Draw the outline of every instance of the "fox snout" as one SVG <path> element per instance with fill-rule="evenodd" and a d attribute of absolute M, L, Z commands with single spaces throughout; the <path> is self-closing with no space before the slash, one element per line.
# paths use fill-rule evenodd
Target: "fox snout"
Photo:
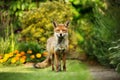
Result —
<path fill-rule="evenodd" d="M 65 34 L 61 33 L 58 33 L 57 36 L 59 38 L 64 38 Z"/>
<path fill-rule="evenodd" d="M 62 37 L 62 33 L 60 33 L 61 38 Z"/>

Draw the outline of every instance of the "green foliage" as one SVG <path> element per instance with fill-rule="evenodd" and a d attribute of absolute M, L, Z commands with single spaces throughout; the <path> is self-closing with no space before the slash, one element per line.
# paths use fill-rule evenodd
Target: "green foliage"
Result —
<path fill-rule="evenodd" d="M 13 15 L 20 17 L 21 15 L 22 17 L 23 12 L 26 10 L 30 10 L 36 8 L 37 8 L 36 3 L 34 2 L 31 1 L 33 0 L 18 0 L 14 1 L 10 1 L 9 5 L 10 4 L 11 5 L 9 9 L 11 10 L 9 10 L 12 16 Z"/>
<path fill-rule="evenodd" d="M 22 36 L 24 39 L 29 41 L 30 40 L 36 41 L 36 40 L 45 47 L 46 40 L 49 36 L 53 34 L 53 28 L 52 21 L 54 20 L 58 22 L 59 24 L 59 22 L 63 23 L 61 22 L 66 22 L 67 20 L 71 20 L 72 18 L 72 12 L 71 14 L 69 6 L 68 4 L 54 1 L 53 2 L 49 2 L 43 3 L 41 4 L 40 8 L 32 10 L 29 11 L 25 13 L 23 17 L 21 18 L 22 28 L 23 29 L 21 35 L 22 33 Z"/>
<path fill-rule="evenodd" d="M 2 38 L 0 38 L 0 55 L 4 54 L 8 49 L 10 45 L 10 40 L 9 39 L 5 39 L 5 40 Z"/>
<path fill-rule="evenodd" d="M 110 45 L 110 43 L 113 38 L 113 37 L 110 36 L 113 34 L 112 31 L 113 30 L 115 25 L 114 21 L 110 19 L 112 17 L 108 16 L 111 14 L 105 15 L 103 14 L 102 10 L 104 10 L 104 8 L 102 9 L 101 7 L 97 6 L 94 8 L 93 7 L 94 12 L 93 10 L 94 16 L 94 23 L 92 27 L 92 32 L 93 33 L 89 34 L 89 38 L 85 40 L 84 47 L 83 47 L 89 56 L 91 56 L 94 60 L 94 58 L 98 60 L 101 64 L 105 65 L 109 65 L 109 54 L 108 56 L 109 52 L 108 49 Z M 111 25 L 111 27 L 108 26 Z"/>
<path fill-rule="evenodd" d="M 119 63 L 120 59 L 120 39 L 119 39 L 116 41 L 112 42 L 111 47 L 109 49 L 110 53 L 109 57 L 110 61 L 110 64 L 115 68 L 116 68 L 117 71 L 120 72 L 120 61 Z"/>
<path fill-rule="evenodd" d="M 116 7 L 109 5 L 106 4 L 112 4 L 109 2 L 104 2 L 105 5 L 107 5 L 107 8 L 101 8 L 97 6 L 94 9 L 94 15 L 95 19 L 94 24 L 95 28 L 94 26 L 94 36 L 97 40 L 96 39 L 97 43 L 95 43 L 95 45 L 100 46 L 99 44 L 102 42 L 101 47 L 95 48 L 94 51 L 98 52 L 96 55 L 100 63 L 104 64 L 104 65 L 108 64 L 106 65 L 111 65 L 115 67 L 118 66 L 119 62 L 119 41 L 115 43 L 117 43 L 117 45 L 113 44 L 113 42 L 118 40 L 119 38 L 119 31 L 118 31 L 119 29 L 118 24 L 119 26 L 118 17 L 120 16 L 116 16 L 112 14 L 114 13 L 119 14 L 119 12 L 117 12 Z M 111 42 L 112 44 L 111 50 L 113 47 L 113 52 L 110 51 L 109 53 L 108 48 L 110 49 L 109 47 L 111 46 Z M 101 57 L 97 54 L 99 53 L 101 56 Z"/>
<path fill-rule="evenodd" d="M 1 13 L 0 18 L 2 14 L 3 15 L 5 11 L 8 15 L 9 17 L 9 19 L 6 19 L 6 16 L 3 20 L 1 17 L 2 21 L 2 22 L 6 22 L 6 20 L 10 20 L 10 23 L 12 23 L 14 27 L 15 30 L 19 29 L 20 27 L 19 17 L 23 16 L 23 12 L 26 11 L 37 8 L 38 6 L 39 8 L 39 2 L 41 1 L 31 0 L 9 0 L 11 1 L 7 0 L 4 0 L 0 1 L 0 10 L 1 8 L 0 15 Z"/>
<path fill-rule="evenodd" d="M 0 37 L 4 37 L 10 33 L 10 32 L 7 31 L 10 29 L 10 24 L 9 26 L 11 19 L 9 13 L 6 11 L 1 10 L 0 13 Z"/>
<path fill-rule="evenodd" d="M 116 7 L 111 6 L 110 7 L 111 3 L 106 1 L 95 0 L 89 1 L 91 0 L 70 0 L 73 6 L 74 19 L 73 24 L 77 24 L 78 27 L 74 29 L 83 37 L 83 41 L 82 42 L 78 39 L 79 46 L 83 48 L 85 53 L 90 57 L 88 58 L 90 58 L 98 60 L 101 64 L 106 65 L 110 65 L 110 62 L 113 62 L 115 67 L 116 65 L 116 63 L 119 67 L 118 62 L 119 64 L 118 57 L 119 59 L 118 54 L 113 54 L 109 53 L 108 49 L 110 46 L 112 41 L 113 41 L 119 38 L 119 26 L 118 28 L 119 22 L 118 24 L 119 19 L 117 18 L 120 17 L 112 14 L 114 13 L 115 11 L 117 15 L 119 11 L 117 11 Z M 112 56 L 111 61 L 109 58 L 110 54 Z M 116 51 L 115 51 L 116 53 L 118 52 Z M 108 5 L 109 3 L 110 5 Z M 112 35 L 114 36 L 111 36 Z"/>
<path fill-rule="evenodd" d="M 27 52 L 28 50 L 32 50 L 33 53 L 40 53 L 44 51 L 44 49 L 42 49 L 40 45 L 36 42 L 35 42 L 29 41 L 31 42 L 22 42 L 18 43 L 19 47 L 18 49 L 19 51 L 23 51 Z"/>
<path fill-rule="evenodd" d="M 0 37 L 0 54 L 4 54 L 12 51 L 16 49 L 17 49 L 18 45 L 17 44 L 18 40 L 17 42 L 18 38 L 18 36 L 15 37 L 14 33 L 13 32 L 13 28 L 12 27 L 14 26 L 10 25 L 10 28 L 7 28 L 4 33 L 6 35 L 4 37 Z M 10 29 L 10 30 L 9 31 L 9 29 Z M 10 34 L 9 35 L 9 33 L 10 33 Z"/>
<path fill-rule="evenodd" d="M 18 46 L 18 51 L 21 51 L 19 52 L 24 51 L 26 53 L 30 50 L 31 51 L 33 52 L 30 54 L 26 54 L 26 55 L 27 59 L 26 62 L 34 61 L 35 62 L 40 62 L 44 60 L 46 58 L 43 56 L 40 58 L 34 57 L 36 58 L 32 59 L 29 57 L 32 55 L 36 56 L 37 53 L 38 55 L 38 53 L 42 55 L 45 50 L 41 47 L 41 45 L 36 42 L 35 42 L 29 41 L 31 42 L 22 42 L 18 44 L 19 48 Z"/>

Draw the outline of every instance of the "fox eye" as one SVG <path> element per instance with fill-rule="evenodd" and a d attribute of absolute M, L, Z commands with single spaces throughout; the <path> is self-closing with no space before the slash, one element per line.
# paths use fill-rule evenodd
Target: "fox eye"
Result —
<path fill-rule="evenodd" d="M 56 30 L 58 32 L 61 30 Z"/>
<path fill-rule="evenodd" d="M 64 32 L 68 32 L 66 30 L 62 30 Z"/>

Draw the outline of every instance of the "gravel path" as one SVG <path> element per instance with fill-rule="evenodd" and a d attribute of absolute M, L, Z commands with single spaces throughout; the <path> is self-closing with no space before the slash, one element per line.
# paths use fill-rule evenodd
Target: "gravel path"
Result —
<path fill-rule="evenodd" d="M 94 80 L 120 80 L 120 74 L 119 74 L 112 69 L 107 68 L 100 66 L 89 66 L 89 70 L 90 70 L 92 77 L 93 75 Z"/>

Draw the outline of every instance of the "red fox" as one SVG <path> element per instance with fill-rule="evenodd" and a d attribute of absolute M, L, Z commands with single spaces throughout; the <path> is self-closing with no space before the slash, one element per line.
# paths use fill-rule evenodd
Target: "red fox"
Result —
<path fill-rule="evenodd" d="M 68 29 L 69 21 L 68 21 L 64 24 L 58 24 L 55 22 L 53 22 L 54 28 L 54 35 L 47 40 L 47 46 L 46 46 L 48 54 L 47 58 L 42 62 L 40 63 L 35 64 L 34 67 L 39 68 L 44 68 L 48 66 L 52 65 L 52 69 L 53 71 L 55 70 L 54 65 L 56 66 L 56 71 L 58 71 L 56 72 L 61 71 L 61 59 L 63 62 L 63 71 L 66 71 L 66 55 L 68 51 L 68 40 L 69 42 L 68 37 Z"/>

